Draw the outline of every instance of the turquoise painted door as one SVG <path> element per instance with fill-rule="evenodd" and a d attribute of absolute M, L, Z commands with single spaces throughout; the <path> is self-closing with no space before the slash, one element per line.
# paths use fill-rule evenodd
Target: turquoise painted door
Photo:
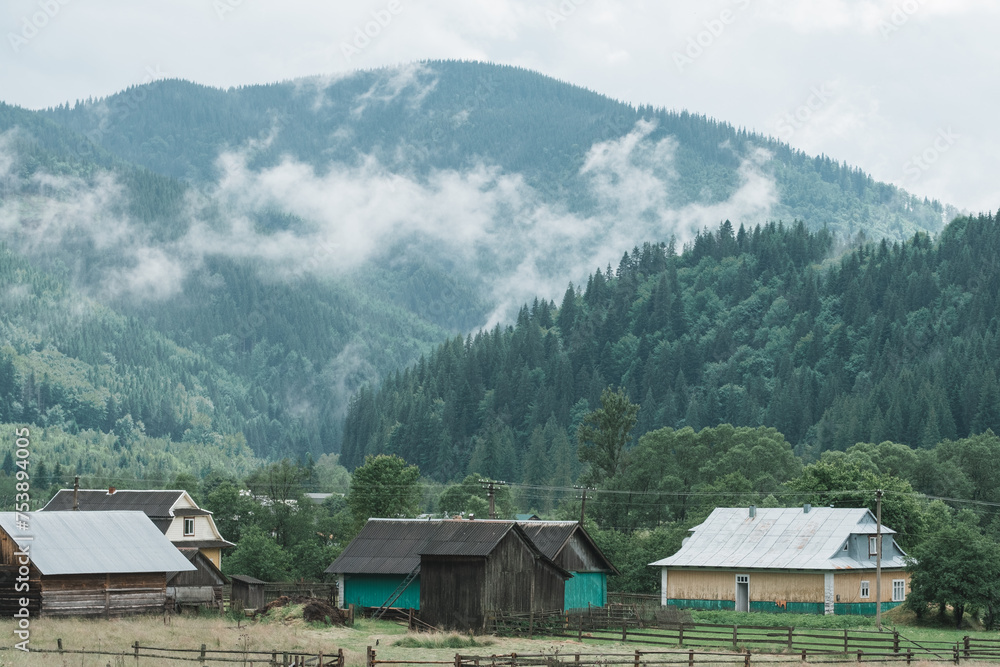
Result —
<path fill-rule="evenodd" d="M 605 573 L 583 573 L 573 572 L 573 577 L 565 581 L 564 608 L 567 610 L 585 608 L 589 606 L 604 607 L 607 602 L 607 578 Z"/>
<path fill-rule="evenodd" d="M 366 607 L 380 607 L 404 579 L 406 575 L 349 575 L 345 577 L 344 605 L 353 604 Z M 418 575 L 409 585 L 401 595 L 392 605 L 394 607 L 419 609 L 420 589 L 420 579 Z"/>

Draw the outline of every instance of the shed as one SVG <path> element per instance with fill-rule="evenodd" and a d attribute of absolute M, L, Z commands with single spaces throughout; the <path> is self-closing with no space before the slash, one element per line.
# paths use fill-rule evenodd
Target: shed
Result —
<path fill-rule="evenodd" d="M 28 598 L 30 614 L 43 616 L 92 615 L 114 616 L 163 611 L 166 599 L 167 573 L 186 572 L 196 569 L 142 512 L 70 512 L 29 513 L 0 512 L 0 609 L 5 613 L 18 606 L 21 597 Z M 25 574 L 27 568 L 28 591 L 15 588 L 18 577 Z"/>
<path fill-rule="evenodd" d="M 572 574 L 572 578 L 566 581 L 564 605 L 565 610 L 607 606 L 608 576 L 620 573 L 601 551 L 580 523 L 575 521 L 548 521 L 532 520 L 519 523 L 532 540 L 547 557 Z"/>
<path fill-rule="evenodd" d="M 421 549 L 421 576 L 420 599 L 421 619 L 437 628 L 476 632 L 484 630 L 490 613 L 497 610 L 516 612 L 564 610 L 565 580 L 573 576 L 543 554 L 515 521 L 444 521 Z"/>
<path fill-rule="evenodd" d="M 231 601 L 240 601 L 244 609 L 259 609 L 265 605 L 265 582 L 251 576 L 243 575 L 231 575 L 230 577 L 232 584 Z"/>
<path fill-rule="evenodd" d="M 808 505 L 794 508 L 716 508 L 703 523 L 693 528 L 678 553 L 650 564 L 661 569 L 661 604 L 688 608 L 835 614 L 874 614 L 876 610 L 876 517 L 866 508 L 812 508 Z M 894 539 L 895 530 L 882 526 L 882 575 L 881 608 L 884 612 L 903 603 L 909 586 L 909 574 L 905 569 L 905 554 Z"/>
<path fill-rule="evenodd" d="M 173 601 L 176 608 L 187 606 L 204 606 L 215 607 L 222 611 L 224 585 L 230 583 L 228 578 L 215 566 L 214 562 L 196 548 L 178 550 L 196 568 L 194 571 L 180 572 L 168 576 L 167 585 L 167 597 Z"/>
<path fill-rule="evenodd" d="M 529 611 L 533 598 L 537 609 L 563 609 L 566 578 L 572 576 L 545 555 L 516 522 L 485 520 L 444 520 L 370 519 L 360 533 L 326 571 L 338 578 L 338 602 L 341 607 L 351 604 L 367 607 L 380 607 L 389 602 L 396 607 L 420 609 L 422 619 L 440 628 L 481 629 L 489 610 Z M 530 595 L 534 584 L 535 596 Z"/>

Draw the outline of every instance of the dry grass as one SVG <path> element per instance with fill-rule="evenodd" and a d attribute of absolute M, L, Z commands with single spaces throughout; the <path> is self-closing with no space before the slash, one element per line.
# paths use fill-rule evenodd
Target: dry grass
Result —
<path fill-rule="evenodd" d="M 635 649 L 650 650 L 654 648 L 608 642 L 582 644 L 568 640 L 533 640 L 513 638 L 476 637 L 481 640 L 494 642 L 487 648 L 410 648 L 394 644 L 408 635 L 423 641 L 447 638 L 455 633 L 437 635 L 411 634 L 401 625 L 386 621 L 359 620 L 354 627 L 324 627 L 308 624 L 293 615 L 259 622 L 247 621 L 236 622 L 215 616 L 174 616 L 167 626 L 161 617 L 139 617 L 113 620 L 55 619 L 36 619 L 31 624 L 31 648 L 55 649 L 60 637 L 64 648 L 124 652 L 127 657 L 39 653 L 25 653 L 11 649 L 14 641 L 13 623 L 5 620 L 0 625 L 0 634 L 7 638 L 0 653 L 0 665 L 35 667 L 42 666 L 71 667 L 132 667 L 135 663 L 130 646 L 137 640 L 144 646 L 197 649 L 204 643 L 208 649 L 241 650 L 246 642 L 250 650 L 309 653 L 314 655 L 321 650 L 327 655 L 335 655 L 338 648 L 344 648 L 347 666 L 364 666 L 367 646 L 375 646 L 379 660 L 396 660 L 452 661 L 456 652 L 468 655 L 547 653 L 564 655 L 576 653 L 632 653 Z M 142 657 L 140 667 L 183 667 L 187 662 L 160 660 Z M 723 658 L 720 662 L 733 666 L 734 661 Z M 762 656 L 753 662 L 759 665 L 764 661 Z M 243 663 L 208 663 L 218 665 Z M 914 665 L 926 664 L 914 660 Z"/>

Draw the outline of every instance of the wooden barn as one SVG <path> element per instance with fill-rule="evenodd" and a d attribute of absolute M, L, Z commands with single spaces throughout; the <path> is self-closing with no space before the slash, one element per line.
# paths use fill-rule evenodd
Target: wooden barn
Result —
<path fill-rule="evenodd" d="M 507 611 L 562 610 L 565 596 L 565 581 L 572 575 L 545 555 L 517 522 L 485 520 L 416 520 L 370 519 L 362 531 L 326 571 L 338 577 L 339 606 L 353 604 L 369 607 L 391 606 L 419 609 L 422 620 L 441 629 L 482 631 L 490 611 L 500 609 Z"/>
<path fill-rule="evenodd" d="M 180 609 L 187 607 L 213 607 L 223 611 L 223 588 L 230 581 L 203 552 L 197 549 L 179 549 L 180 553 L 197 569 L 193 571 L 179 572 L 168 578 L 166 594 L 168 599 L 173 601 L 175 608 Z"/>
<path fill-rule="evenodd" d="M 703 523 L 695 527 L 676 554 L 650 564 L 661 569 L 661 604 L 687 608 L 799 613 L 875 615 L 876 609 L 876 519 L 868 509 L 816 507 L 807 506 L 794 508 L 717 508 Z M 905 554 L 893 538 L 895 531 L 882 526 L 881 610 L 885 611 L 903 603 L 909 587 L 909 573 L 905 571 Z"/>
<path fill-rule="evenodd" d="M 196 569 L 164 536 L 143 512 L 69 512 L 29 513 L 26 527 L 16 522 L 26 515 L 0 511 L 0 612 L 8 615 L 19 606 L 20 597 L 27 597 L 31 616 L 117 616 L 164 611 L 166 599 L 167 578 L 175 573 Z M 21 590 L 22 583 L 26 571 L 28 591 Z"/>
<path fill-rule="evenodd" d="M 602 607 L 607 604 L 608 576 L 619 573 L 597 546 L 579 522 L 573 521 L 551 521 L 529 520 L 519 524 L 536 545 L 548 558 L 573 575 L 565 584 L 564 608 L 568 610 L 592 607 Z"/>

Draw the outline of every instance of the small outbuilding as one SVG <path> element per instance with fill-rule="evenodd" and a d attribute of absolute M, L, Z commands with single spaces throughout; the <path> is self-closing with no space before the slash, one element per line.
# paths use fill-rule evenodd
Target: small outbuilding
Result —
<path fill-rule="evenodd" d="M 230 578 L 232 583 L 231 596 L 232 602 L 238 602 L 245 609 L 261 609 L 265 604 L 265 582 L 251 576 L 245 575 L 232 575 Z"/>
<path fill-rule="evenodd" d="M 791 508 L 716 508 L 702 524 L 695 526 L 677 553 L 650 564 L 661 570 L 661 604 L 685 608 L 829 614 L 875 614 L 879 601 L 883 612 L 904 603 L 909 586 L 909 574 L 905 569 L 905 554 L 896 542 L 893 530 L 882 525 L 881 598 L 876 600 L 876 562 L 878 526 L 874 515 L 866 508 L 805 507 Z"/>
<path fill-rule="evenodd" d="M 212 607 L 223 611 L 223 586 L 230 583 L 228 578 L 215 566 L 214 562 L 197 549 L 179 549 L 180 553 L 197 569 L 193 571 L 179 572 L 167 577 L 167 598 L 173 601 L 175 608 L 180 609 L 186 607 Z"/>
<path fill-rule="evenodd" d="M 565 584 L 564 608 L 568 610 L 607 606 L 608 576 L 620 573 L 600 550 L 580 523 L 575 521 L 542 521 L 536 519 L 520 522 L 521 527 L 544 554 L 558 565 L 573 575 Z"/>
<path fill-rule="evenodd" d="M 196 569 L 142 512 L 71 512 L 0 513 L 0 609 L 5 614 L 20 606 L 21 598 L 26 598 L 31 616 L 120 616 L 164 611 L 168 574 L 192 571 Z"/>

